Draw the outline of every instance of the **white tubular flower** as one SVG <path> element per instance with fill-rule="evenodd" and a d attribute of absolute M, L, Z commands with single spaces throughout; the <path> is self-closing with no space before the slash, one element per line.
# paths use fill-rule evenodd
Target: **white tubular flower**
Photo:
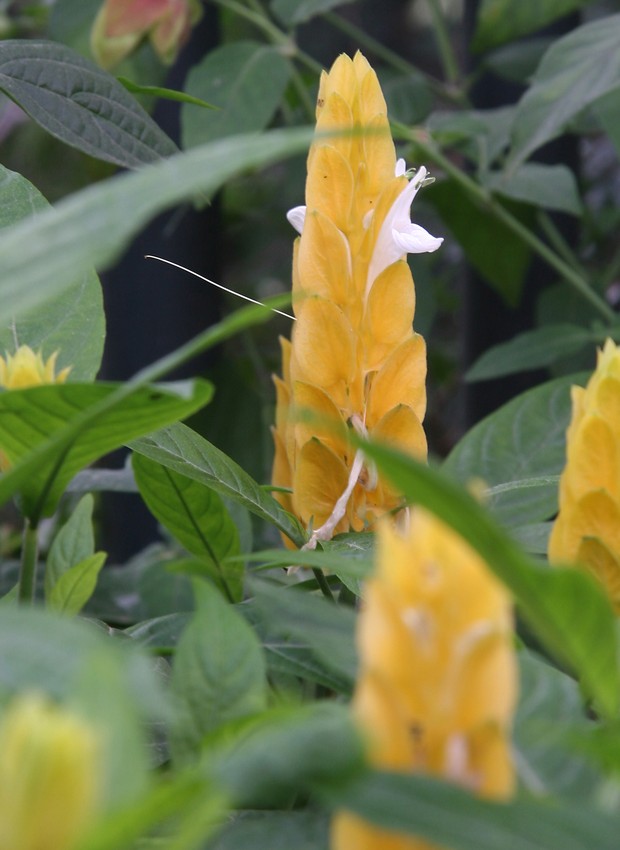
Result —
<path fill-rule="evenodd" d="M 306 205 L 301 205 L 290 209 L 287 213 L 287 219 L 290 223 L 300 235 L 302 233 L 306 215 Z"/>

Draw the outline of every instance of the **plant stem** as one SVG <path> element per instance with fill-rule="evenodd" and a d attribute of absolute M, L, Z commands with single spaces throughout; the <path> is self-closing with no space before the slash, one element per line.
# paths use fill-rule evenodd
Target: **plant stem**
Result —
<path fill-rule="evenodd" d="M 446 80 L 454 86 L 459 80 L 459 70 L 449 33 L 444 14 L 440 4 L 440 0 L 428 0 L 428 5 L 433 21 L 434 31 L 441 60 Z"/>
<path fill-rule="evenodd" d="M 18 589 L 18 599 L 21 604 L 29 605 L 33 603 L 36 581 L 36 575 L 38 559 L 38 531 L 36 525 L 32 525 L 29 519 L 26 519 L 24 524 L 21 559 Z"/>
<path fill-rule="evenodd" d="M 585 299 L 589 302 L 608 323 L 617 323 L 618 315 L 589 284 L 584 275 L 575 269 L 526 227 L 499 202 L 494 199 L 488 191 L 447 158 L 434 144 L 426 131 L 409 129 L 399 124 L 394 127 L 416 144 L 424 154 L 458 183 L 467 193 L 478 201 L 509 229 L 552 267 Z"/>
<path fill-rule="evenodd" d="M 326 578 L 322 570 L 318 568 L 311 568 L 320 589 L 324 596 L 331 601 L 335 603 L 335 600 Z"/>

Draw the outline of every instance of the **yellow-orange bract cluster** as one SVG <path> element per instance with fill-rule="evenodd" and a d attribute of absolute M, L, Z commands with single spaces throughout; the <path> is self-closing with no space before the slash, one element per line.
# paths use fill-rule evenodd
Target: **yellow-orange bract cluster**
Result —
<path fill-rule="evenodd" d="M 617 613 L 620 613 L 620 350 L 610 339 L 599 353 L 597 367 L 585 388 L 574 386 L 572 390 L 573 409 L 571 422 L 567 432 L 567 462 L 560 482 L 559 503 L 560 509 L 550 537 L 548 553 L 551 562 L 577 562 L 589 570 L 603 585 Z"/>
<path fill-rule="evenodd" d="M 21 389 L 45 384 L 64 383 L 70 371 L 70 367 L 64 368 L 56 375 L 55 366 L 58 352 L 54 352 L 45 362 L 40 352 L 35 353 L 28 345 L 21 345 L 14 355 L 6 353 L 6 358 L 0 357 L 0 388 L 9 389 Z"/>
<path fill-rule="evenodd" d="M 99 783 L 98 762 L 101 756 L 98 739 L 93 730 L 83 720 L 67 710 L 52 704 L 42 695 L 30 694 L 14 699 L 0 723 L 0 850 L 71 850 L 76 840 L 92 823 L 99 805 Z"/>
<path fill-rule="evenodd" d="M 353 703 L 354 715 L 367 740 L 369 761 L 378 768 L 409 773 L 425 773 L 453 781 L 485 797 L 504 798 L 512 794 L 514 778 L 508 739 L 517 687 L 516 665 L 512 643 L 512 615 L 508 595 L 476 553 L 463 540 L 434 517 L 415 508 L 409 532 L 405 536 L 383 524 L 379 529 L 376 575 L 367 584 L 357 632 L 360 671 Z M 385 832 L 347 813 L 337 814 L 332 828 L 332 850 L 423 850 L 431 845 L 417 838 Z"/>
<path fill-rule="evenodd" d="M 360 52 L 352 59 L 342 54 L 329 72 L 322 75 L 317 104 L 317 134 L 338 131 L 340 135 L 317 137 L 309 153 L 305 206 L 290 211 L 289 220 L 301 234 L 294 247 L 293 278 L 295 322 L 291 342 L 282 339 L 283 378 L 276 378 L 277 398 L 273 484 L 292 489 L 292 494 L 278 494 L 282 505 L 315 529 L 325 523 L 349 484 L 354 488 L 333 531 L 360 530 L 399 504 L 399 496 L 368 467 L 352 473 L 356 453 L 348 441 L 349 429 L 384 440 L 417 457 L 426 457 L 426 440 L 421 424 L 426 409 L 426 356 L 424 340 L 412 330 L 415 302 L 413 279 L 405 258 L 408 252 L 434 251 L 442 243 L 409 220 L 410 203 L 427 176 L 423 167 L 410 182 L 402 159 L 397 162 L 388 122 L 386 106 L 377 77 Z"/>

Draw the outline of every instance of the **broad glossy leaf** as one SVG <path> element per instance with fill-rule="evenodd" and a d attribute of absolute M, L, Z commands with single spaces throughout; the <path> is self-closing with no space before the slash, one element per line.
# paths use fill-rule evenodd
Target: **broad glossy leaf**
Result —
<path fill-rule="evenodd" d="M 450 850 L 497 850 L 501 847 L 513 850 L 584 850 L 591 847 L 600 850 L 616 850 L 620 816 L 591 806 L 557 801 L 522 799 L 497 803 L 478 798 L 457 786 L 420 776 L 406 776 L 375 771 L 349 784 L 325 789 L 323 795 L 334 807 L 345 808 L 381 827 L 418 836 Z"/>
<path fill-rule="evenodd" d="M 175 648 L 183 633 L 190 621 L 192 614 L 185 612 L 165 615 L 141 622 L 125 630 L 124 634 L 129 636 L 142 646 L 157 652 L 170 652 Z"/>
<path fill-rule="evenodd" d="M 144 456 L 133 454 L 132 464 L 141 495 L 153 514 L 188 551 L 204 561 L 204 574 L 208 576 L 212 574 L 232 603 L 242 599 L 244 567 L 242 562 L 223 562 L 226 558 L 237 555 L 241 549 L 237 528 L 220 497 L 216 492 L 195 480 L 172 470 Z"/>
<path fill-rule="evenodd" d="M 271 0 L 270 6 L 274 14 L 287 26 L 292 26 L 303 23 L 318 15 L 345 4 L 352 2 L 354 0 Z"/>
<path fill-rule="evenodd" d="M 66 486 L 75 473 L 103 455 L 136 437 L 190 414 L 208 402 L 213 394 L 211 385 L 202 381 L 195 381 L 165 387 L 145 387 L 135 390 L 128 384 L 56 384 L 0 393 L 0 444 L 13 467 L 0 479 L 0 500 L 19 490 L 25 515 L 35 521 L 53 511 Z M 56 448 L 54 437 L 59 444 L 56 451 L 47 451 L 48 445 Z"/>
<path fill-rule="evenodd" d="M 508 526 L 518 526 L 548 519 L 557 512 L 557 477 L 565 466 L 565 433 L 571 416 L 570 385 L 586 381 L 588 375 L 580 374 L 551 381 L 518 396 L 474 426 L 457 444 L 443 464 L 443 469 L 464 484 L 474 478 L 483 480 L 491 489 L 488 508 L 495 517 Z"/>
<path fill-rule="evenodd" d="M 249 811 L 240 813 L 213 839 L 206 845 L 205 850 L 293 850 L 328 850 L 328 818 L 326 813 L 314 809 L 309 811 Z"/>
<path fill-rule="evenodd" d="M 280 507 L 279 503 L 263 489 L 240 467 L 226 455 L 186 426 L 176 424 L 142 439 L 131 441 L 130 449 L 156 461 L 164 466 L 205 485 L 220 494 L 245 506 L 249 511 L 275 526 L 300 546 L 305 542 L 305 535 L 298 522 Z"/>
<path fill-rule="evenodd" d="M 171 139 L 159 128 L 138 103 L 115 78 L 67 46 L 54 42 L 15 39 L 0 42 L 0 89 L 12 99 L 38 123 L 55 137 L 92 156 L 129 168 L 138 167 L 174 153 L 177 149 Z"/>
<path fill-rule="evenodd" d="M 37 309 L 0 326 L 0 355 L 6 351 L 13 352 L 16 344 L 27 344 L 36 351 L 41 350 L 46 358 L 58 350 L 57 364 L 60 369 L 71 365 L 70 381 L 88 381 L 93 379 L 98 371 L 101 361 L 105 332 L 105 320 L 100 282 L 92 268 L 73 278 L 66 292 L 51 298 Z M 0 228 L 5 228 L 35 213 L 49 208 L 47 201 L 32 184 L 20 175 L 0 166 Z"/>
<path fill-rule="evenodd" d="M 520 0 L 516 4 L 511 0 L 482 0 L 479 7 L 477 25 L 472 44 L 472 50 L 481 51 L 539 30 L 558 18 L 588 4 L 592 0 Z"/>
<path fill-rule="evenodd" d="M 567 356 L 580 351 L 587 345 L 593 346 L 596 341 L 600 341 L 600 332 L 595 332 L 576 325 L 563 324 L 545 326 L 518 335 L 507 342 L 496 345 L 484 352 L 466 374 L 466 380 L 473 382 L 502 376 L 528 370 L 547 367 Z"/>
<path fill-rule="evenodd" d="M 74 508 L 69 518 L 56 534 L 49 551 L 46 563 L 45 574 L 45 594 L 47 599 L 55 584 L 64 573 L 84 559 L 94 554 L 95 549 L 92 516 L 94 501 L 92 495 L 86 494 Z"/>
<path fill-rule="evenodd" d="M 224 724 L 259 712 L 266 707 L 267 688 L 265 663 L 260 644 L 253 630 L 212 585 L 202 581 L 195 581 L 197 610 L 178 643 L 170 685 L 179 711 L 172 737 L 173 754 L 181 762 L 193 761 L 199 755 L 203 739 Z"/>
<path fill-rule="evenodd" d="M 51 609 L 64 614 L 74 615 L 79 613 L 91 597 L 95 589 L 99 573 L 105 562 L 107 555 L 103 552 L 98 552 L 87 557 L 72 566 L 61 575 L 52 587 L 49 597 L 49 605 Z"/>
<path fill-rule="evenodd" d="M 544 143 L 558 136 L 578 113 L 604 95 L 620 87 L 620 52 L 617 47 L 620 40 L 620 13 L 585 24 L 554 42 L 543 58 L 530 87 L 520 101 L 514 123 L 509 167 L 515 168 Z"/>
<path fill-rule="evenodd" d="M 10 324 L 14 316 L 19 320 L 25 312 L 41 308 L 49 299 L 70 288 L 77 277 L 95 267 L 101 269 L 108 267 L 136 233 L 152 216 L 175 203 L 203 192 L 210 194 L 234 175 L 247 168 L 257 168 L 307 148 L 312 133 L 306 129 L 288 129 L 219 140 L 191 151 L 179 154 L 133 173 L 124 173 L 83 190 L 60 202 L 55 208 L 0 231 L 0 325 Z"/>
<path fill-rule="evenodd" d="M 497 194 L 543 208 L 567 213 L 581 217 L 583 209 L 574 174 L 569 168 L 563 165 L 547 165 L 540 163 L 524 163 L 516 171 L 500 172 L 490 172 L 486 177 L 485 184 L 487 188 Z"/>
<path fill-rule="evenodd" d="M 263 130 L 269 123 L 279 105 L 292 72 L 291 66 L 278 48 L 251 41 L 237 41 L 219 47 L 211 51 L 197 64 L 193 66 L 187 78 L 186 87 L 187 94 L 213 104 L 218 108 L 208 113 L 191 105 L 184 105 L 181 111 L 181 120 L 183 147 L 189 148 L 214 139 L 243 133 Z"/>
<path fill-rule="evenodd" d="M 573 568 L 548 567 L 526 555 L 468 492 L 444 475 L 398 452 L 376 444 L 364 444 L 364 450 L 386 477 L 409 502 L 422 505 L 454 529 L 479 553 L 491 569 L 513 594 L 524 617 L 548 650 L 576 673 L 590 697 L 594 698 L 602 714 L 614 717 L 620 704 L 620 669 L 616 650 L 615 619 L 609 601 L 598 583 L 581 571 Z"/>

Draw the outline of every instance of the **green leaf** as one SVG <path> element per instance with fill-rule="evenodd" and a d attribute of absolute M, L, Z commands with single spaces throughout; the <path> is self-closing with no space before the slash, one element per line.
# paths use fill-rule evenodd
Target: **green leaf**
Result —
<path fill-rule="evenodd" d="M 195 581 L 197 611 L 178 643 L 172 674 L 171 686 L 178 708 L 178 720 L 172 735 L 172 747 L 176 758 L 183 763 L 198 757 L 204 737 L 224 724 L 260 712 L 266 705 L 266 674 L 264 657 L 256 635 L 244 619 L 224 600 L 219 591 L 206 582 Z"/>
<path fill-rule="evenodd" d="M 203 574 L 213 578 L 232 602 L 241 600 L 243 593 L 243 563 L 223 563 L 224 559 L 238 554 L 240 550 L 239 535 L 235 524 L 218 494 L 200 482 L 172 470 L 144 456 L 133 454 L 132 463 L 139 490 L 150 511 L 190 553 L 195 554 L 203 563 Z"/>
<path fill-rule="evenodd" d="M 270 6 L 273 14 L 281 20 L 288 28 L 306 22 L 316 16 L 338 7 L 354 1 L 355 0 L 271 0 Z"/>
<path fill-rule="evenodd" d="M 165 615 L 147 620 L 125 629 L 124 633 L 130 637 L 143 647 L 159 653 L 172 651 L 178 643 L 192 616 L 189 612 Z"/>
<path fill-rule="evenodd" d="M 117 78 L 124 88 L 131 93 L 144 94 L 155 97 L 198 106 L 209 109 L 216 109 L 219 108 L 199 98 L 190 95 L 182 91 L 151 85 L 143 85 L 136 83 L 126 77 L 120 76 Z"/>
<path fill-rule="evenodd" d="M 476 797 L 454 784 L 443 783 L 426 777 L 384 773 L 375 771 L 349 784 L 326 788 L 323 795 L 334 807 L 347 809 L 385 829 L 417 836 L 452 850 L 496 850 L 501 847 L 517 850 L 584 850 L 589 847 L 598 850 L 616 850 L 620 819 L 617 815 L 584 805 L 557 801 L 519 799 L 509 802 L 490 802 Z"/>
<path fill-rule="evenodd" d="M 11 463 L 11 468 L 0 480 L 0 501 L 20 490 L 23 513 L 36 523 L 40 517 L 53 511 L 66 486 L 75 473 L 100 457 L 136 437 L 190 414 L 208 402 L 212 395 L 212 386 L 203 380 L 156 387 L 131 388 L 131 384 L 63 384 L 41 386 L 0 393 L 0 444 Z"/>
<path fill-rule="evenodd" d="M 105 320 L 101 288 L 97 276 L 92 269 L 71 278 L 67 290 L 59 296 L 50 298 L 36 309 L 0 326 L 0 353 L 14 351 L 16 343 L 29 345 L 35 351 L 41 350 L 47 359 L 55 350 L 59 352 L 57 364 L 60 369 L 71 365 L 70 381 L 88 381 L 94 378 L 100 367 L 105 333 Z M 21 176 L 0 166 L 0 229 L 10 226 L 34 213 L 49 208 L 48 203 L 33 185 Z"/>
<path fill-rule="evenodd" d="M 507 342 L 494 346 L 483 353 L 466 374 L 466 380 L 471 382 L 490 379 L 527 370 L 547 367 L 567 356 L 582 350 L 586 345 L 591 345 L 600 340 L 600 332 L 596 332 L 571 324 L 544 325 L 540 328 L 520 334 Z"/>
<path fill-rule="evenodd" d="M 122 174 L 81 191 L 62 201 L 52 210 L 45 211 L 0 232 L 0 325 L 8 324 L 28 311 L 39 309 L 52 297 L 70 288 L 77 277 L 95 267 L 101 269 L 110 266 L 123 248 L 150 218 L 164 209 L 199 192 L 212 193 L 231 177 L 246 168 L 263 166 L 288 155 L 305 150 L 311 138 L 310 130 L 296 128 L 219 140 L 189 152 L 179 154 L 136 172 Z"/>
<path fill-rule="evenodd" d="M 482 0 L 478 14 L 477 24 L 472 44 L 472 48 L 476 53 L 538 30 L 555 20 L 588 4 L 592 0 L 521 0 L 516 4 L 511 0 Z"/>
<path fill-rule="evenodd" d="M 579 195 L 575 177 L 568 167 L 561 165 L 547 165 L 539 163 L 527 163 L 514 170 L 505 173 L 495 172 L 489 173 L 485 179 L 486 187 L 497 194 L 536 206 L 580 216 L 584 210 Z"/>
<path fill-rule="evenodd" d="M 513 129 L 511 154 L 508 167 L 514 169 L 542 144 L 558 136 L 581 111 L 604 95 L 620 87 L 620 14 L 600 18 L 582 26 L 554 42 L 543 58 L 530 87 L 519 103 Z"/>
<path fill-rule="evenodd" d="M 205 850 L 292 850 L 327 850 L 329 842 L 328 837 L 328 818 L 324 812 L 313 810 L 287 811 L 254 811 L 242 812 L 226 825 L 222 832 L 208 843 Z"/>
<path fill-rule="evenodd" d="M 592 795 L 600 778 L 589 762 L 570 745 L 575 734 L 586 734 L 595 724 L 586 720 L 581 694 L 574 680 L 529 652 L 522 650 L 519 654 L 520 699 L 514 721 L 513 734 L 514 763 L 520 784 L 533 795 L 573 796 L 582 802 Z"/>
<path fill-rule="evenodd" d="M 36 122 L 55 137 L 89 155 L 129 168 L 134 168 L 172 154 L 177 150 L 175 145 L 116 79 L 70 48 L 58 43 L 32 40 L 8 40 L 0 42 L 0 89 L 18 104 Z"/>
<path fill-rule="evenodd" d="M 132 450 L 151 459 L 176 472 L 203 484 L 220 494 L 243 505 L 252 513 L 275 526 L 298 546 L 302 546 L 305 541 L 305 533 L 297 521 L 289 514 L 239 466 L 221 451 L 186 426 L 176 424 L 149 436 L 129 443 Z"/>
<path fill-rule="evenodd" d="M 49 607 L 61 613 L 72 615 L 79 613 L 91 597 L 96 587 L 98 575 L 104 564 L 107 556 L 103 551 L 86 557 L 63 573 L 54 584 L 49 597 Z"/>
<path fill-rule="evenodd" d="M 620 702 L 620 672 L 616 650 L 615 619 L 609 602 L 600 585 L 582 571 L 572 568 L 547 567 L 527 556 L 518 546 L 492 519 L 484 508 L 466 491 L 450 479 L 400 453 L 382 446 L 364 443 L 364 451 L 377 465 L 380 471 L 409 502 L 422 505 L 450 526 L 477 551 L 490 568 L 513 594 L 524 617 L 548 650 L 577 674 L 590 697 L 594 698 L 603 714 L 610 716 L 616 715 Z"/>
<path fill-rule="evenodd" d="M 551 37 L 532 37 L 526 40 L 508 44 L 493 51 L 483 57 L 483 66 L 498 76 L 512 82 L 526 84 L 534 74 L 542 56 L 549 47 L 553 40 Z"/>
<path fill-rule="evenodd" d="M 70 517 L 55 536 L 48 555 L 45 572 L 45 595 L 48 600 L 56 581 L 74 565 L 94 554 L 95 549 L 92 516 L 94 501 L 92 495 L 86 494 L 74 508 Z"/>
<path fill-rule="evenodd" d="M 582 373 L 548 382 L 518 396 L 474 426 L 457 444 L 443 464 L 443 469 L 464 484 L 473 479 L 482 479 L 491 489 L 488 508 L 497 519 L 509 526 L 519 526 L 548 519 L 557 512 L 557 477 L 562 471 L 566 462 L 565 435 L 571 416 L 570 385 L 584 383 L 588 376 Z"/>
<path fill-rule="evenodd" d="M 261 131 L 268 125 L 279 105 L 291 75 L 291 66 L 278 48 L 251 41 L 237 41 L 217 48 L 209 52 L 201 62 L 194 66 L 187 77 L 186 90 L 190 95 L 216 104 L 218 109 L 208 114 L 185 105 L 182 109 L 181 119 L 183 147 L 190 148 L 208 141 L 244 132 Z"/>
<path fill-rule="evenodd" d="M 519 299 L 525 273 L 529 265 L 530 251 L 526 245 L 515 237 L 509 229 L 490 212 L 477 205 L 463 189 L 451 179 L 435 183 L 428 199 L 436 205 L 442 217 L 464 250 L 469 260 L 487 282 L 502 295 L 508 304 L 515 305 Z M 512 202 L 506 206 L 523 218 L 527 213 Z"/>

